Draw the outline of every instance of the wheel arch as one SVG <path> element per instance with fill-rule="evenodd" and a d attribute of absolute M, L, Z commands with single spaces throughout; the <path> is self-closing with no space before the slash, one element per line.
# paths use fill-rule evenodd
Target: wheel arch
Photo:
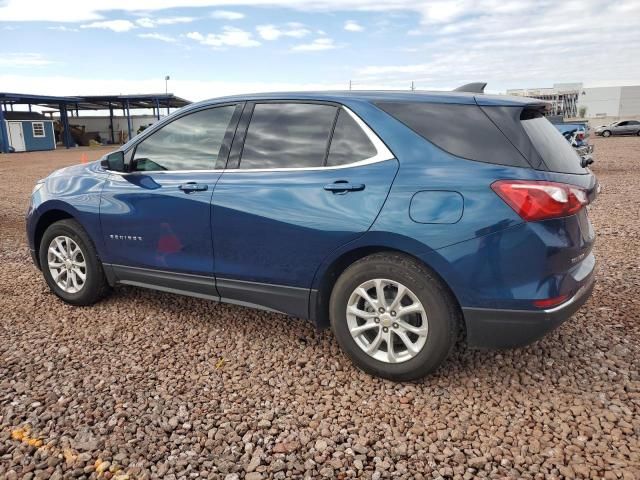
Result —
<path fill-rule="evenodd" d="M 43 236 L 48 227 L 61 220 L 68 219 L 73 219 L 77 221 L 77 218 L 71 213 L 63 209 L 54 207 L 41 214 L 36 223 L 34 230 L 34 246 L 36 253 L 35 257 L 39 268 L 41 268 L 38 254 Z"/>
<path fill-rule="evenodd" d="M 385 252 L 405 255 L 428 269 L 441 283 L 448 292 L 455 303 L 462 319 L 462 311 L 460 302 L 448 283 L 438 271 L 418 256 L 407 251 L 382 244 L 375 245 L 362 245 L 342 252 L 320 269 L 316 277 L 315 287 L 311 292 L 309 307 L 310 317 L 319 329 L 323 329 L 329 327 L 329 299 L 333 288 L 337 280 L 346 269 L 355 262 L 370 255 Z M 460 321 L 460 328 L 464 330 L 464 321 Z"/>

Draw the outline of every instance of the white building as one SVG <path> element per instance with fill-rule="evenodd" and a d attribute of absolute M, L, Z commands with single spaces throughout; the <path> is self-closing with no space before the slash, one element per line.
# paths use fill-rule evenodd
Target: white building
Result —
<path fill-rule="evenodd" d="M 586 110 L 585 116 L 588 118 L 599 118 L 612 117 L 617 119 L 640 116 L 640 85 L 638 86 L 600 87 L 590 88 L 583 88 L 578 99 L 578 109 L 585 108 Z"/>
<path fill-rule="evenodd" d="M 548 115 L 560 115 L 566 117 L 574 117 L 578 115 L 578 98 L 583 86 L 582 83 L 559 83 L 550 88 L 539 88 L 513 89 L 507 90 L 507 94 L 535 98 L 547 101 L 551 103 L 551 108 Z"/>
<path fill-rule="evenodd" d="M 634 86 L 596 87 L 591 88 L 583 87 L 583 83 L 561 83 L 549 88 L 509 89 L 506 94 L 532 97 L 550 101 L 552 105 L 550 115 L 562 115 L 566 117 L 577 117 L 584 108 L 586 118 L 599 118 L 618 119 L 640 117 L 640 85 Z"/>

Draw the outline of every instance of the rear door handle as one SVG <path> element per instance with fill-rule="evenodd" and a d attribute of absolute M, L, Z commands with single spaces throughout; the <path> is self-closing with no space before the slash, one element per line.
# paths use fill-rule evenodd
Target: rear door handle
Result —
<path fill-rule="evenodd" d="M 204 191 L 208 190 L 208 185 L 206 184 L 201 184 L 194 182 L 189 182 L 179 186 L 179 189 L 186 193 L 190 193 L 198 191 Z"/>
<path fill-rule="evenodd" d="M 364 184 L 360 184 L 350 183 L 346 181 L 337 181 L 333 183 L 324 186 L 324 190 L 330 191 L 336 193 L 345 193 L 351 191 L 359 191 L 364 190 L 365 186 Z"/>

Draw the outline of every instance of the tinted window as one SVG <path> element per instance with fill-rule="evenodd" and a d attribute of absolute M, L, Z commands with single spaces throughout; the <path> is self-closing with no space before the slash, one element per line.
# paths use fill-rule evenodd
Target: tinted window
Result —
<path fill-rule="evenodd" d="M 443 104 L 416 102 L 378 102 L 377 106 L 410 128 L 425 139 L 453 155 L 467 159 L 497 164 L 524 167 L 531 167 L 523 156 L 477 105 Z"/>
<path fill-rule="evenodd" d="M 214 169 L 222 146 L 224 137 L 236 106 L 224 106 L 197 112 L 181 117 L 166 125 L 138 144 L 135 153 L 135 171 L 180 170 L 191 170 Z"/>
<path fill-rule="evenodd" d="M 331 143 L 327 164 L 329 166 L 341 165 L 355 162 L 375 156 L 377 152 L 374 146 L 371 142 L 368 137 L 348 112 L 343 109 L 339 112 Z"/>
<path fill-rule="evenodd" d="M 630 125 L 640 125 L 640 122 L 636 121 L 628 121 L 627 124 Z"/>
<path fill-rule="evenodd" d="M 336 107 L 327 105 L 294 103 L 271 103 L 267 104 L 256 104 L 248 128 L 241 157 L 240 168 L 280 168 L 303 167 L 318 167 L 324 164 L 329 138 L 336 114 Z"/>
<path fill-rule="evenodd" d="M 533 110 L 524 110 L 521 116 L 521 122 L 534 147 L 542 158 L 548 169 L 555 172 L 577 174 L 586 173 L 585 169 L 580 166 L 580 158 L 564 137 L 560 133 L 539 111 Z"/>

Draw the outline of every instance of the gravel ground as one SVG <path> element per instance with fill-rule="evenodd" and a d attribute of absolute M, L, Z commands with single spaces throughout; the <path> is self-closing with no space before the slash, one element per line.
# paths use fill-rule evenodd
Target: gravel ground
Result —
<path fill-rule="evenodd" d="M 596 139 L 596 170 L 604 191 L 590 213 L 598 233 L 599 280 L 592 298 L 567 324 L 529 348 L 500 352 L 457 350 L 437 374 L 415 384 L 395 384 L 359 373 L 340 351 L 330 331 L 318 332 L 302 320 L 233 306 L 131 288 L 120 288 L 104 302 L 90 308 L 68 307 L 51 294 L 30 260 L 24 236 L 24 213 L 33 182 L 57 167 L 79 162 L 81 150 L 0 156 L 0 479 L 95 478 L 107 479 L 182 478 L 260 479 L 265 478 L 600 478 L 640 479 L 640 263 L 640 138 Z M 103 152 L 84 149 L 92 160 Z"/>

